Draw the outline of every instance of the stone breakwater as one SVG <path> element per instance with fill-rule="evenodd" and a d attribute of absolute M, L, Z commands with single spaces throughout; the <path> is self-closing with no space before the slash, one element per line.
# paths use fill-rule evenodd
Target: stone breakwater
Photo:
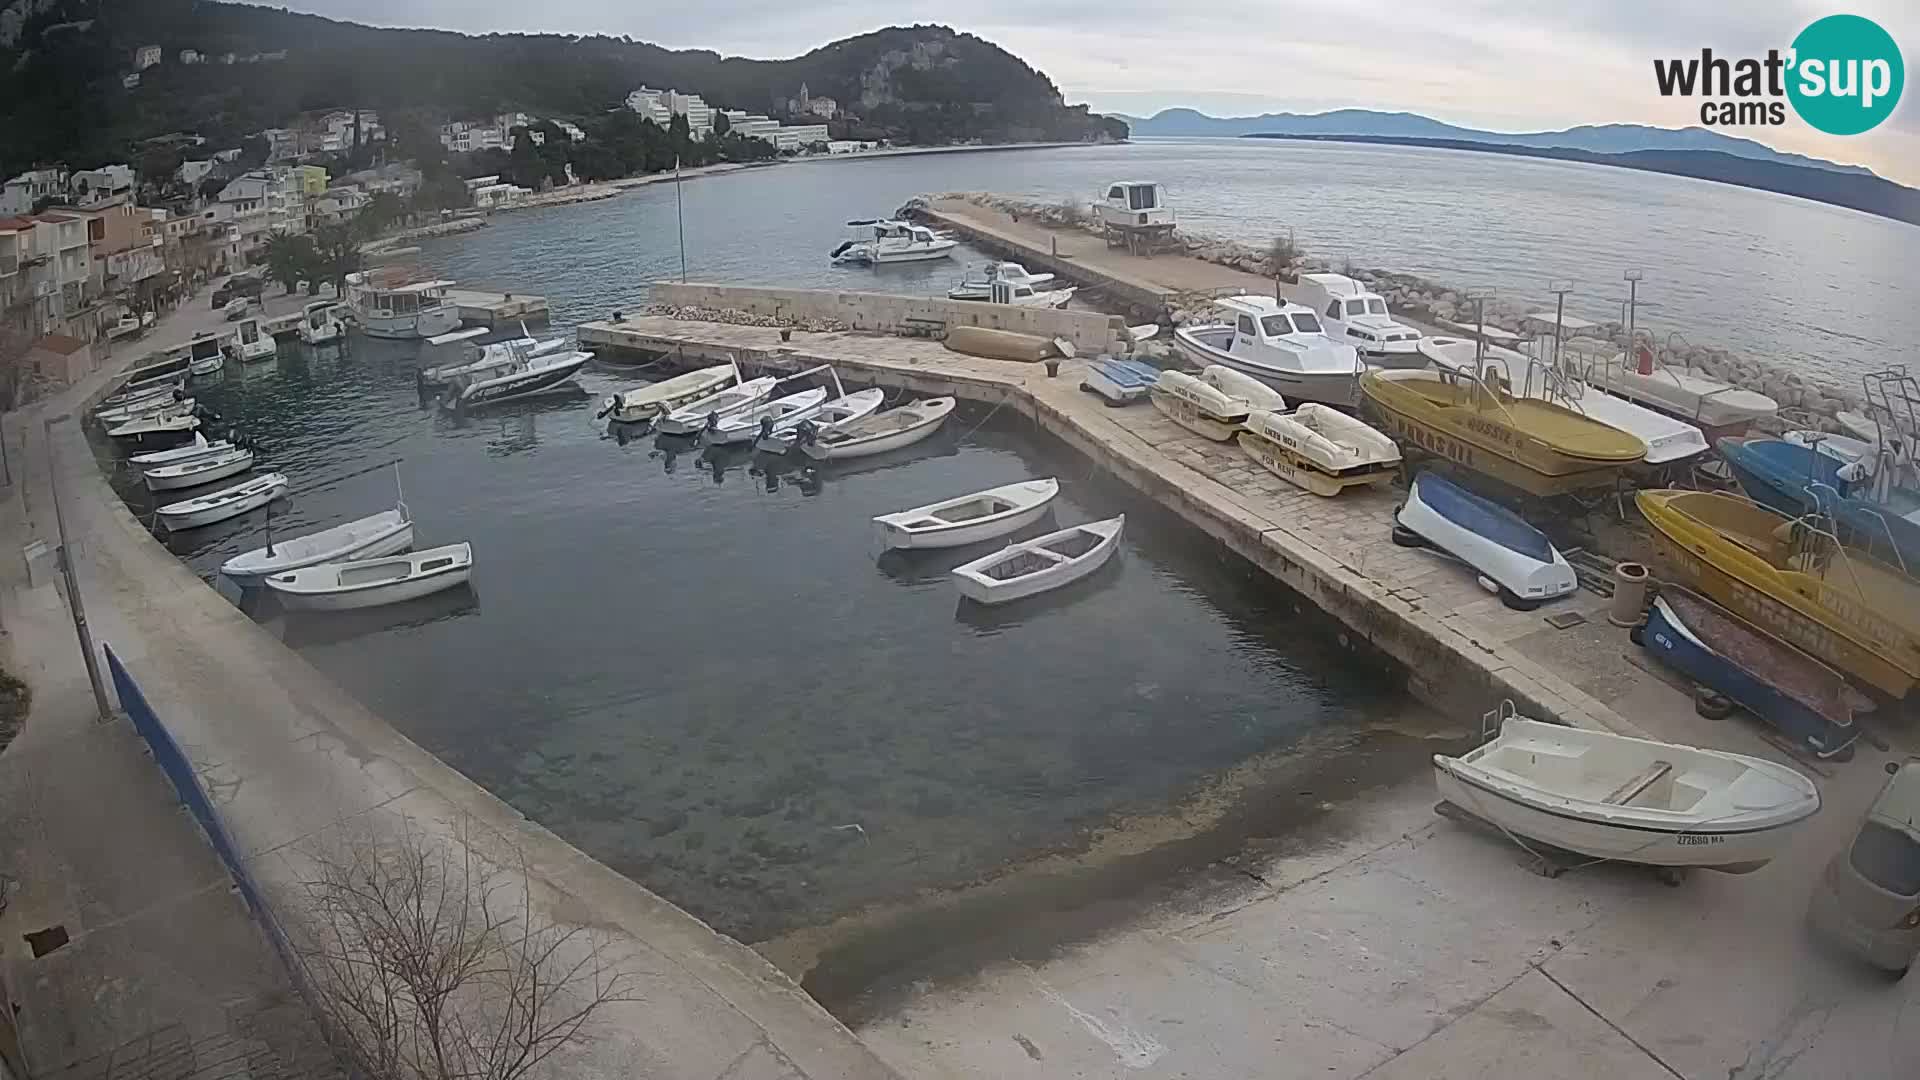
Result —
<path fill-rule="evenodd" d="M 466 233 L 488 227 L 488 221 L 478 217 L 468 217 L 407 229 L 369 242 L 361 246 L 362 253 L 372 254 L 408 244 L 417 240 Z"/>
<path fill-rule="evenodd" d="M 839 320 L 778 317 L 756 314 L 733 308 L 713 308 L 689 305 L 652 304 L 644 309 L 643 314 L 653 316 L 664 316 L 679 320 L 781 329 L 791 329 L 806 332 L 820 333 L 845 331 L 851 328 Z"/>
<path fill-rule="evenodd" d="M 1382 296 L 1395 313 L 1412 320 L 1434 323 L 1473 320 L 1474 312 L 1460 287 L 1435 282 L 1410 274 L 1331 263 L 1282 241 L 1263 249 L 1238 241 L 1180 229 L 1173 238 L 1186 255 L 1233 269 L 1294 283 L 1302 273 L 1335 272 L 1347 274 Z M 1859 391 L 1809 379 L 1776 364 L 1719 347 L 1676 340 L 1650 341 L 1658 363 L 1697 370 L 1741 387 L 1765 393 L 1793 413 L 1787 423 L 1837 431 L 1836 412 L 1862 408 Z M 1066 201 L 1050 203 L 979 192 L 952 192 L 913 200 L 901 208 L 902 215 L 924 207 L 930 199 L 958 199 L 1051 228 L 1101 232 L 1089 205 Z M 1608 322 L 1572 341 L 1572 354 L 1606 360 L 1626 348 L 1627 333 L 1619 322 Z M 1544 304 L 1497 296 L 1486 301 L 1485 323 L 1513 332 L 1523 332 L 1522 317 Z M 1204 297 L 1176 303 L 1171 316 L 1175 325 L 1205 316 Z"/>

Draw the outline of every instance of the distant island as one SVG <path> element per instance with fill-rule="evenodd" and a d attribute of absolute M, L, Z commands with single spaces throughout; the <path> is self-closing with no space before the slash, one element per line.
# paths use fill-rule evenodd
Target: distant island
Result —
<path fill-rule="evenodd" d="M 1467 140 L 1378 135 L 1250 133 L 1243 138 L 1400 145 L 1514 155 L 1621 167 L 1719 182 L 1795 196 L 1920 225 L 1920 190 L 1896 184 L 1870 173 L 1860 174 L 1750 158 L 1719 151 L 1650 149 L 1619 153 L 1602 153 L 1566 147 L 1530 146 Z"/>

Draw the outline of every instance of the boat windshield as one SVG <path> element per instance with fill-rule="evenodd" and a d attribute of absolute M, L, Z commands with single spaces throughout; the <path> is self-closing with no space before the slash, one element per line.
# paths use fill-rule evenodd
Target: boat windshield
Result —
<path fill-rule="evenodd" d="M 1299 333 L 1320 333 L 1322 328 L 1316 317 L 1310 313 L 1302 312 L 1292 316 L 1294 324 Z"/>
<path fill-rule="evenodd" d="M 1293 332 L 1293 327 L 1285 315 L 1276 314 L 1262 317 L 1260 321 L 1262 331 L 1267 336 L 1283 336 Z"/>
<path fill-rule="evenodd" d="M 1877 822 L 1870 821 L 1864 824 L 1851 849 L 1849 860 L 1854 870 L 1878 887 L 1903 897 L 1920 896 L 1920 842 L 1903 832 Z"/>
<path fill-rule="evenodd" d="M 1388 313 L 1384 300 L 1379 298 L 1370 298 L 1366 301 L 1368 313 L 1378 315 L 1385 315 Z"/>

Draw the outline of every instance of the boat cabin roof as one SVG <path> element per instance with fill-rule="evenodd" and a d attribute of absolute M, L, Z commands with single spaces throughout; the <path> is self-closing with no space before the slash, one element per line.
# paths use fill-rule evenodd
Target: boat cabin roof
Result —
<path fill-rule="evenodd" d="M 1328 295 L 1343 298 L 1359 298 L 1376 294 L 1367 289 L 1354 279 L 1343 274 L 1331 273 L 1313 273 L 1300 275 L 1300 282 L 1316 285 Z"/>
<path fill-rule="evenodd" d="M 433 280 L 435 281 L 420 282 L 377 291 L 399 294 L 414 294 L 443 289 L 450 287 L 456 283 L 450 280 Z"/>
<path fill-rule="evenodd" d="M 1566 331 L 1578 331 L 1598 328 L 1599 323 L 1569 315 L 1561 314 L 1558 318 L 1559 325 Z M 1527 313 L 1523 317 L 1523 321 L 1537 324 L 1550 330 L 1555 324 L 1557 318 L 1553 312 L 1540 311 Z"/>
<path fill-rule="evenodd" d="M 1117 180 L 1107 184 L 1110 191 L 1113 187 L 1129 188 L 1155 188 L 1159 186 L 1158 182 L 1148 181 Z"/>
<path fill-rule="evenodd" d="M 1248 314 L 1256 317 L 1280 313 L 1294 314 L 1298 313 L 1313 314 L 1312 310 L 1297 303 L 1277 301 L 1269 297 L 1249 294 L 1241 295 L 1217 299 L 1214 303 L 1218 307 L 1237 314 Z"/>

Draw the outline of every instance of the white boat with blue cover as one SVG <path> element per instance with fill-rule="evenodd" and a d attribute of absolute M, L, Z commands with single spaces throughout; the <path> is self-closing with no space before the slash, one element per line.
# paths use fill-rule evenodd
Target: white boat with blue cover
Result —
<path fill-rule="evenodd" d="M 1101 357 L 1089 361 L 1087 371 L 1080 388 L 1098 395 L 1114 406 L 1134 403 L 1147 397 L 1160 377 L 1160 369 L 1141 361 L 1123 358 Z"/>
<path fill-rule="evenodd" d="M 883 548 L 950 548 L 1005 536 L 1042 518 L 1059 492 L 1059 482 L 1053 478 L 1018 482 L 875 518 Z"/>
<path fill-rule="evenodd" d="M 1011 602 L 1066 586 L 1089 576 L 1106 563 L 1117 548 L 1126 518 L 1122 515 L 1115 518 L 1078 525 L 1043 536 L 1010 544 L 1000 551 L 962 565 L 951 573 L 961 595 L 978 603 L 990 605 Z"/>
<path fill-rule="evenodd" d="M 1544 534 L 1513 512 L 1434 473 L 1423 471 L 1415 476 L 1406 500 L 1395 514 L 1394 542 L 1407 546 L 1430 545 L 1462 561 L 1491 583 L 1507 606 L 1523 611 L 1574 592 L 1579 586 L 1572 568 Z"/>

